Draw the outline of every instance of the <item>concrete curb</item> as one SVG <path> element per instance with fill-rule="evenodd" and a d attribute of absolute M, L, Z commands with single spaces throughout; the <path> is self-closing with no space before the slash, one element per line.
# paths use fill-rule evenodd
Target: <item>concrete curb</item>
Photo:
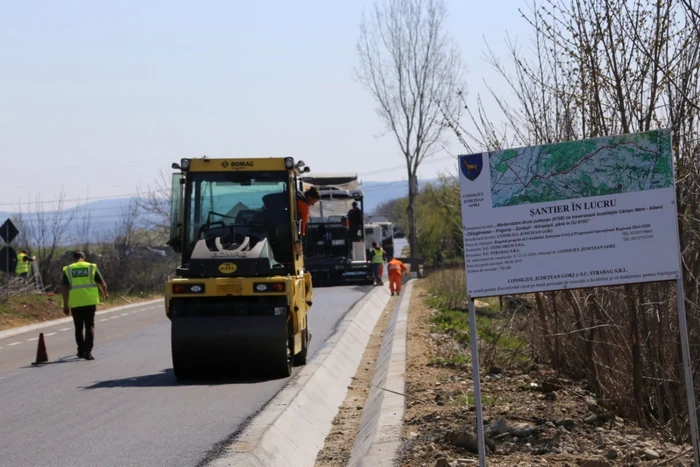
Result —
<path fill-rule="evenodd" d="M 215 467 L 232 466 L 250 467 L 291 466 L 314 466 L 318 453 L 323 447 L 326 438 L 332 427 L 332 422 L 342 404 L 359 365 L 375 325 L 389 300 L 388 286 L 376 287 L 361 299 L 348 313 L 335 332 L 326 342 L 315 358 L 304 367 L 289 384 L 272 399 L 261 413 L 257 415 L 232 444 L 223 456 L 206 465 Z"/>
<path fill-rule="evenodd" d="M 72 323 L 73 320 L 71 316 L 57 319 L 5 330 L 0 332 L 0 339 L 12 337 L 16 335 L 41 329 L 59 324 L 68 323 Z M 105 310 L 97 311 L 95 315 L 101 315 L 123 310 L 156 303 L 164 303 L 162 298 L 158 299 L 132 304 L 113 307 Z"/>
<path fill-rule="evenodd" d="M 347 466 L 392 466 L 396 463 L 402 442 L 401 438 L 405 408 L 405 399 L 403 395 L 405 391 L 406 347 L 408 320 L 408 312 L 414 279 L 410 279 L 404 286 L 400 300 L 396 305 L 383 338 L 369 394 L 361 415 L 360 424 Z"/>

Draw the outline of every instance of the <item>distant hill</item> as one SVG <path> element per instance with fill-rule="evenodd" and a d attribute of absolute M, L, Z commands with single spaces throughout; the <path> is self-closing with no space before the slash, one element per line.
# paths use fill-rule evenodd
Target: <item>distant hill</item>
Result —
<path fill-rule="evenodd" d="M 22 212 L 22 220 L 32 228 L 45 224 L 50 231 L 53 223 L 58 219 L 72 219 L 63 237 L 70 243 L 80 241 L 79 236 L 85 224 L 89 219 L 89 226 L 92 233 L 92 241 L 98 241 L 112 238 L 121 221 L 132 216 L 132 212 L 129 208 L 131 204 L 136 202 L 139 198 L 132 197 L 93 201 L 79 206 L 66 209 L 60 213 L 53 211 L 44 211 L 39 213 L 27 212 Z M 17 213 L 0 211 L 0 225 L 7 218 L 17 219 Z M 149 216 L 143 217 L 140 219 L 145 219 Z"/>
<path fill-rule="evenodd" d="M 90 219 L 90 225 L 94 242 L 103 239 L 111 239 L 119 224 L 125 217 L 131 216 L 129 208 L 131 204 L 136 202 L 138 198 L 133 197 L 93 201 L 80 206 L 67 209 L 61 215 L 65 218 L 72 215 L 74 220 L 69 226 L 65 236 L 69 242 L 75 242 L 80 235 L 82 224 L 82 219 L 89 215 Z M 366 181 L 359 185 L 365 196 L 364 203 L 365 212 L 371 214 L 381 203 L 397 198 L 407 196 L 408 192 L 408 181 Z M 52 220 L 56 218 L 57 213 L 53 211 L 46 211 L 39 214 L 50 224 Z M 24 212 L 24 219 L 32 225 L 37 225 L 37 214 Z M 6 211 L 0 211 L 0 225 L 6 218 L 15 217 L 14 213 Z M 426 183 L 436 180 L 420 180 L 418 185 L 422 188 Z"/>

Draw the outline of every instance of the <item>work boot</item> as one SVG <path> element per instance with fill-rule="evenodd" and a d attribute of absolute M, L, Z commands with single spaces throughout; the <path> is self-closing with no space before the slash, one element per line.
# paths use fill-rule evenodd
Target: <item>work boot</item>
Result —
<path fill-rule="evenodd" d="M 83 351 L 79 350 L 77 354 L 78 359 L 79 358 L 83 358 L 85 354 L 84 353 Z"/>
<path fill-rule="evenodd" d="M 87 360 L 94 360 L 94 358 L 91 352 L 89 351 L 87 352 L 86 352 L 83 358 Z"/>

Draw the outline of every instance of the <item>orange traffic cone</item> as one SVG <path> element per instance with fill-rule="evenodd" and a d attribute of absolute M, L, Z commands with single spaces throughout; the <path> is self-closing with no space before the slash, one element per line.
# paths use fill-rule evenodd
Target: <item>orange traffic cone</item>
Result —
<path fill-rule="evenodd" d="M 40 333 L 36 357 L 36 361 L 31 364 L 33 365 L 37 365 L 41 364 L 50 363 L 47 352 L 43 333 Z"/>

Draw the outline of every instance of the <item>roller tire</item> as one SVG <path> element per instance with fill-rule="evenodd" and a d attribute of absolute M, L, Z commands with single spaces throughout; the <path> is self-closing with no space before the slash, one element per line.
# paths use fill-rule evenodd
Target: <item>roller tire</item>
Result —
<path fill-rule="evenodd" d="M 187 380 L 196 378 L 198 374 L 196 370 L 196 366 L 192 360 L 192 359 L 184 357 L 181 353 L 177 352 L 173 349 L 172 355 L 173 369 L 176 380 Z"/>
<path fill-rule="evenodd" d="M 293 335 L 287 331 L 286 350 L 284 353 L 280 351 L 280 355 L 274 365 L 273 373 L 281 378 L 291 377 L 294 365 L 293 344 Z"/>

